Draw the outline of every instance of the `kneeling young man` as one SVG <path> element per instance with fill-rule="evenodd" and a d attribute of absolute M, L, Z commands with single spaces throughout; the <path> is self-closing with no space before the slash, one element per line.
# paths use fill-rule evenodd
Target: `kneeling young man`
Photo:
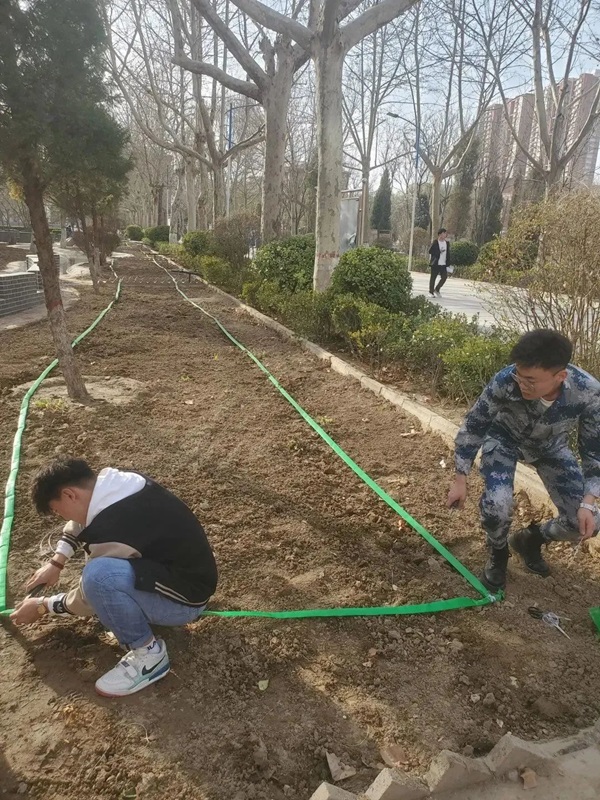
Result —
<path fill-rule="evenodd" d="M 56 514 L 68 521 L 51 561 L 35 573 L 27 584 L 28 591 L 41 584 L 51 586 L 57 583 L 65 563 L 81 546 L 91 558 L 83 568 L 79 587 L 67 593 L 25 599 L 10 617 L 17 624 L 29 624 L 45 616 L 95 615 L 128 651 L 116 666 L 96 681 L 95 688 L 102 695 L 112 697 L 125 696 L 139 691 L 168 673 L 170 664 L 165 642 L 153 636 L 151 625 L 174 626 L 185 625 L 198 619 L 217 586 L 217 570 L 213 554 L 203 528 L 190 509 L 179 499 L 157 483 L 139 473 L 107 468 L 96 474 L 83 459 L 63 458 L 52 462 L 38 472 L 32 486 L 32 500 L 39 514 Z"/>
<path fill-rule="evenodd" d="M 594 535 L 600 527 L 600 515 L 595 502 L 600 493 L 600 383 L 586 372 L 570 363 L 572 346 L 568 339 L 554 330 L 539 329 L 529 332 L 520 338 L 510 353 L 514 363 L 497 373 L 468 413 L 456 437 L 455 450 L 456 477 L 448 495 L 448 506 L 462 508 L 467 494 L 467 476 L 481 447 L 481 474 L 486 485 L 480 501 L 481 519 L 490 555 L 481 578 L 482 582 L 491 592 L 505 588 L 509 553 L 507 541 L 512 519 L 514 478 L 517 462 L 523 461 L 536 469 L 559 513 L 558 517 L 542 524 L 532 524 L 510 536 L 510 544 L 531 572 L 546 578 L 550 571 L 541 553 L 541 546 L 552 541 L 586 539 Z M 576 429 L 578 433 L 578 444 L 581 466 L 568 444 L 569 434 Z"/>

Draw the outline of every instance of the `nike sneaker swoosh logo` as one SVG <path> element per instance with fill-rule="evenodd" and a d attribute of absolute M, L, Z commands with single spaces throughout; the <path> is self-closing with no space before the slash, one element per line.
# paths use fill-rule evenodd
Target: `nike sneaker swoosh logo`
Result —
<path fill-rule="evenodd" d="M 161 665 L 163 664 L 164 658 L 152 667 L 148 669 L 147 667 L 143 667 L 142 671 L 142 675 L 147 675 L 152 673 L 155 669 Z"/>

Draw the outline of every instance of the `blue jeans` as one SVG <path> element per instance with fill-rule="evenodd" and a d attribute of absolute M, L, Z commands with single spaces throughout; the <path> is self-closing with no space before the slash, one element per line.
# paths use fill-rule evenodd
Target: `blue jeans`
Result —
<path fill-rule="evenodd" d="M 86 600 L 105 627 L 114 633 L 120 644 L 125 645 L 132 649 L 141 647 L 150 641 L 153 635 L 150 624 L 165 626 L 181 626 L 197 620 L 205 608 L 193 607 L 179 604 L 157 593 L 142 591 L 135 589 L 135 575 L 130 562 L 126 559 L 99 557 L 89 561 L 83 569 L 82 578 L 82 587 Z"/>

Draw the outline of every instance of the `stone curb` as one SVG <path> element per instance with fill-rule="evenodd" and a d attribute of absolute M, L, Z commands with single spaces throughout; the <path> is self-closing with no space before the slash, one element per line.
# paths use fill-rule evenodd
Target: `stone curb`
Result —
<path fill-rule="evenodd" d="M 586 729 L 571 737 L 543 742 L 528 742 L 509 733 L 505 734 L 485 758 L 469 758 L 444 749 L 432 760 L 429 771 L 419 779 L 396 769 L 385 768 L 362 794 L 358 795 L 329 783 L 321 783 L 309 800 L 421 800 L 421 798 L 442 799 L 450 795 L 456 800 L 460 792 L 483 783 L 500 782 L 506 780 L 517 783 L 523 780 L 524 772 L 532 773 L 535 782 L 537 774 L 556 778 L 585 770 L 584 780 L 589 780 L 589 786 L 600 785 L 600 721 L 592 728 Z"/>
<path fill-rule="evenodd" d="M 316 344 L 298 335 L 280 323 L 196 275 L 199 281 L 212 290 L 220 294 L 248 314 L 283 337 L 297 342 L 306 350 L 327 364 L 334 372 L 354 379 L 360 383 L 361 388 L 372 392 L 418 420 L 425 431 L 431 431 L 438 434 L 450 448 L 454 449 L 454 441 L 459 427 L 424 405 L 415 401 L 405 394 L 373 379 L 360 369 L 338 357 Z M 533 505 L 540 506 L 553 506 L 542 482 L 533 469 L 518 463 L 515 478 L 515 488 L 526 492 Z M 182 267 L 167 256 L 160 256 L 179 269 Z"/>

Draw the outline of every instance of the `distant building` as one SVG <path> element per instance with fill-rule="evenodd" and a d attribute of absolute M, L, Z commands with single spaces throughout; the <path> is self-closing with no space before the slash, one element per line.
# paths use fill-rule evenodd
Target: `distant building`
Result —
<path fill-rule="evenodd" d="M 489 107 L 479 123 L 478 133 L 480 141 L 481 160 L 485 167 L 484 175 L 496 174 L 499 178 L 503 187 L 506 222 L 517 186 L 522 186 L 535 179 L 529 161 L 517 141 L 543 164 L 547 159 L 542 143 L 536 116 L 535 97 L 533 93 L 525 93 L 508 101 L 508 115 L 511 124 L 507 121 L 502 104 L 496 104 Z M 595 74 L 585 73 L 576 78 L 569 79 L 562 118 L 557 128 L 560 150 L 564 151 L 570 147 L 580 134 L 589 117 L 593 101 L 600 82 L 600 70 Z M 600 125 L 598 121 L 579 147 L 579 151 L 568 165 L 564 175 L 564 184 L 574 188 L 579 185 L 591 186 L 594 180 L 600 145 Z M 552 122 L 555 114 L 555 105 L 552 91 L 548 88 L 545 93 L 545 108 L 548 119 Z"/>

